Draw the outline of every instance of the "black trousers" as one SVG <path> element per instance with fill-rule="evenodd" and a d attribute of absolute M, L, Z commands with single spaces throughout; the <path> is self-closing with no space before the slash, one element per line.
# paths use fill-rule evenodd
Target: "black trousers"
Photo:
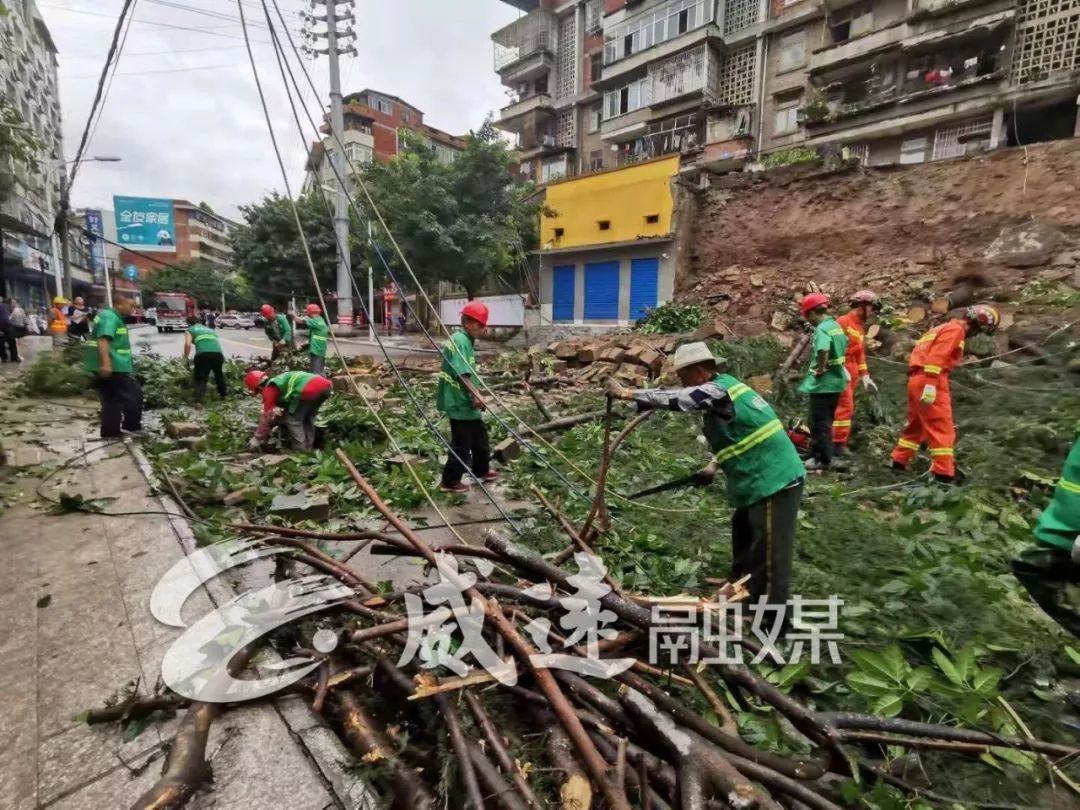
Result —
<path fill-rule="evenodd" d="M 770 605 L 785 605 L 790 595 L 791 577 L 795 532 L 804 483 L 800 480 L 795 484 L 748 506 L 735 510 L 732 520 L 733 577 L 737 579 L 750 574 L 748 586 L 753 601 L 763 596 Z"/>
<path fill-rule="evenodd" d="M 812 440 L 812 455 L 825 467 L 830 466 L 833 455 L 833 424 L 835 412 L 841 393 L 831 393 L 809 394 L 809 417 Z"/>
<path fill-rule="evenodd" d="M 118 438 L 122 436 L 121 429 L 132 431 L 140 431 L 143 406 L 143 395 L 141 385 L 131 374 L 114 372 L 109 378 L 96 377 L 94 383 L 101 401 L 101 427 L 100 434 L 102 438 Z"/>
<path fill-rule="evenodd" d="M 1011 564 L 1013 573 L 1038 605 L 1058 624 L 1073 635 L 1080 639 L 1080 595 L 1076 592 L 1080 582 L 1080 565 L 1072 561 L 1070 551 L 1040 544 L 1024 550 Z"/>
<path fill-rule="evenodd" d="M 475 477 L 480 479 L 490 471 L 490 444 L 486 425 L 482 419 L 468 420 L 451 420 L 451 443 L 454 453 L 449 454 L 442 475 L 442 485 L 453 486 L 459 483 L 467 470 Z"/>
<path fill-rule="evenodd" d="M 205 352 L 194 356 L 193 365 L 193 378 L 196 403 L 201 403 L 204 398 L 209 378 L 212 372 L 214 377 L 217 390 L 221 398 L 226 397 L 226 386 L 223 368 L 224 360 L 224 354 L 217 352 Z"/>
<path fill-rule="evenodd" d="M 5 324 L 0 327 L 0 361 L 5 362 L 9 360 L 16 363 L 19 359 L 18 349 L 16 339 L 16 328 L 10 324 Z"/>
<path fill-rule="evenodd" d="M 325 357 L 312 354 L 310 356 L 310 372 L 321 376 L 325 376 Z"/>

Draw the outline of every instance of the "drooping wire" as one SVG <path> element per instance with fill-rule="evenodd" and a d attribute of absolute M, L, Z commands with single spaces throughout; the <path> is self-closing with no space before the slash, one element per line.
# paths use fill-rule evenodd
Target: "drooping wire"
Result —
<path fill-rule="evenodd" d="M 242 0 L 237 1 L 244 38 L 260 103 L 287 195 L 289 199 L 303 249 L 323 311 L 327 311 L 326 303 L 314 265 L 298 208 L 292 194 L 287 172 L 274 129 L 250 42 Z M 408 457 L 403 451 L 379 413 L 352 376 L 348 375 L 354 389 L 369 410 L 394 450 L 402 457 L 405 466 L 417 487 L 436 513 L 460 542 L 465 545 L 465 540 L 457 531 L 435 501 Z M 330 339 L 339 358 L 344 364 L 344 356 L 334 332 L 330 329 Z"/>
<path fill-rule="evenodd" d="M 82 133 L 68 181 L 66 185 L 66 197 L 70 198 L 70 193 L 73 186 L 90 137 L 92 125 L 99 107 L 103 103 L 106 92 L 106 81 L 114 60 L 118 58 L 121 37 L 127 20 L 135 4 L 135 0 L 125 0 L 120 13 L 97 85 L 88 118 Z M 66 203 L 66 199 L 62 204 L 62 209 Z"/>
<path fill-rule="evenodd" d="M 120 59 L 126 45 L 127 38 L 131 28 L 134 17 L 135 9 L 138 0 L 133 0 L 131 11 L 126 23 L 117 51 L 117 55 L 107 82 L 98 114 L 93 123 L 87 143 L 87 147 L 92 143 L 104 114 L 105 104 L 111 90 L 112 85 L 117 73 Z"/>
<path fill-rule="evenodd" d="M 376 342 L 384 355 L 387 363 L 411 403 L 425 423 L 428 431 L 434 435 L 456 461 L 465 469 L 470 468 L 455 449 L 452 443 L 438 428 L 428 416 L 425 409 L 385 346 L 377 330 L 371 330 Z M 299 94 L 299 89 L 271 18 L 268 6 L 263 1 L 264 11 L 272 40 L 275 46 L 275 55 L 288 100 L 301 142 L 306 145 L 302 125 L 290 85 L 291 78 L 293 87 Z M 502 507 L 492 492 L 486 487 L 481 479 L 477 478 L 476 483 L 509 526 L 520 536 L 524 533 Z M 350 267 L 350 281 L 358 296 L 362 310 L 369 323 L 374 323 L 372 316 L 363 300 L 355 276 Z M 329 209 L 329 202 L 321 185 L 316 184 L 320 196 Z M 338 251 L 348 251 L 349 246 L 338 243 Z"/>

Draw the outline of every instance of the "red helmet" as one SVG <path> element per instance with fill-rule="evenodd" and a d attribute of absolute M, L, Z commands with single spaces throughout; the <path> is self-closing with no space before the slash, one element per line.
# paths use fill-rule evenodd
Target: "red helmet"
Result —
<path fill-rule="evenodd" d="M 475 320 L 485 327 L 487 325 L 489 317 L 489 309 L 484 303 L 474 300 L 468 302 L 461 311 L 462 317 L 469 317 Z"/>
<path fill-rule="evenodd" d="M 978 324 L 984 332 L 991 334 L 998 328 L 1001 319 L 998 310 L 992 306 L 985 304 L 976 304 L 967 308 L 965 315 L 968 320 Z"/>
<path fill-rule="evenodd" d="M 310 316 L 320 315 L 322 311 L 320 305 L 312 303 L 305 306 L 305 313 Z"/>
<path fill-rule="evenodd" d="M 263 304 L 260 309 L 261 314 L 266 318 L 270 318 L 274 317 L 275 313 L 274 307 L 268 304 Z"/>
<path fill-rule="evenodd" d="M 850 303 L 855 306 L 862 305 L 867 305 L 876 306 L 878 302 L 878 295 L 872 291 L 863 289 L 853 293 L 850 299 Z"/>
<path fill-rule="evenodd" d="M 804 296 L 801 302 L 800 307 L 801 315 L 805 317 L 808 313 L 819 308 L 829 306 L 830 300 L 828 296 L 819 292 L 813 292 Z"/>
<path fill-rule="evenodd" d="M 249 390 L 253 392 L 257 391 L 261 384 L 267 380 L 268 376 L 266 372 L 259 370 L 252 370 L 246 373 L 244 380 L 244 384 Z"/>

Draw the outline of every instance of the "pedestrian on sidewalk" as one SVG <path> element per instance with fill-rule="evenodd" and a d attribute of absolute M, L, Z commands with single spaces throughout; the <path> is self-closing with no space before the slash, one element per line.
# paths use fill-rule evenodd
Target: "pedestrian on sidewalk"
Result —
<path fill-rule="evenodd" d="M 193 381 L 196 403 L 201 404 L 205 396 L 207 383 L 212 372 L 220 398 L 224 399 L 226 395 L 226 383 L 223 369 L 224 359 L 222 348 L 216 333 L 193 316 L 189 316 L 187 320 L 188 328 L 185 334 L 185 341 L 182 355 L 186 364 L 193 348 L 194 349 L 193 372 Z"/>
<path fill-rule="evenodd" d="M 9 359 L 9 354 L 12 362 L 20 362 L 10 318 L 10 310 L 7 303 L 0 299 L 0 362 L 7 363 Z"/>
<path fill-rule="evenodd" d="M 770 605 L 785 606 L 789 597 L 795 532 L 806 470 L 774 410 L 756 391 L 729 374 L 719 373 L 724 361 L 715 357 L 703 341 L 678 347 L 672 362 L 683 388 L 630 390 L 611 376 L 605 384 L 605 393 L 614 398 L 633 401 L 640 411 L 655 410 L 702 414 L 702 429 L 714 455 L 710 464 L 696 474 L 700 483 L 711 483 L 719 468 L 726 478 L 728 503 L 734 508 L 731 527 L 733 567 L 732 579 L 750 575 L 749 588 L 752 599 L 765 598 Z"/>
<path fill-rule="evenodd" d="M 468 470 L 477 481 L 492 482 L 498 475 L 490 469 L 490 445 L 488 432 L 481 413 L 485 406 L 478 392 L 477 364 L 475 356 L 475 342 L 484 331 L 488 322 L 489 312 L 486 305 L 477 301 L 469 301 L 461 311 L 461 330 L 454 333 L 442 348 L 442 366 L 439 377 L 437 393 L 437 408 L 450 419 L 452 449 L 442 473 L 440 488 L 444 492 L 463 493 L 468 491 L 468 486 L 461 479 Z"/>
<path fill-rule="evenodd" d="M 59 355 L 67 345 L 68 339 L 67 333 L 68 329 L 67 319 L 63 309 L 68 302 L 63 296 L 59 295 L 53 298 L 53 305 L 49 313 L 48 321 L 49 325 L 49 332 L 52 337 L 52 351 L 54 356 Z"/>
<path fill-rule="evenodd" d="M 94 320 L 91 338 L 85 344 L 84 366 L 94 377 L 93 384 L 101 399 L 101 421 L 100 434 L 103 439 L 121 438 L 124 432 L 136 433 L 142 430 L 143 395 L 141 386 L 134 374 L 133 362 L 126 321 L 135 309 L 134 299 L 122 295 L 116 297 L 114 306 L 100 311 Z"/>
<path fill-rule="evenodd" d="M 82 297 L 77 296 L 71 304 L 65 310 L 68 322 L 68 335 L 71 339 L 81 341 L 86 340 L 91 330 L 91 317 Z"/>
<path fill-rule="evenodd" d="M 325 320 L 322 316 L 321 306 L 313 303 L 307 305 L 305 309 L 305 323 L 309 333 L 309 346 L 310 368 L 311 373 L 325 376 L 325 362 L 329 329 Z"/>
<path fill-rule="evenodd" d="M 22 361 L 22 339 L 28 334 L 30 321 L 25 311 L 16 298 L 10 297 L 8 303 L 9 317 L 14 343 L 9 345 L 10 353 L 17 363 Z"/>
<path fill-rule="evenodd" d="M 805 463 L 807 471 L 824 471 L 831 467 L 833 455 L 833 421 L 838 402 L 849 382 L 845 361 L 848 341 L 845 332 L 828 313 L 829 297 L 816 292 L 805 295 L 800 305 L 801 314 L 815 329 L 812 344 L 812 357 L 810 367 L 798 390 L 809 395 L 809 416 L 812 438 L 812 458 Z"/>
<path fill-rule="evenodd" d="M 333 383 L 325 377 L 301 371 L 288 371 L 272 378 L 264 371 L 252 370 L 245 377 L 245 385 L 252 394 L 258 394 L 262 397 L 263 409 L 259 424 L 249 444 L 249 448 L 255 450 L 261 449 L 269 438 L 272 427 L 282 419 L 288 434 L 291 448 L 295 450 L 310 450 L 314 448 L 316 433 L 314 421 L 320 408 L 330 397 Z"/>

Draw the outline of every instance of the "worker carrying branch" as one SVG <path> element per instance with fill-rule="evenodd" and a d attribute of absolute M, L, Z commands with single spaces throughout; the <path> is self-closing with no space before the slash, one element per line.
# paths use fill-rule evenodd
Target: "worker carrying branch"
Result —
<path fill-rule="evenodd" d="M 803 464 L 777 415 L 766 401 L 750 387 L 718 369 L 725 362 L 714 357 L 705 343 L 697 342 L 680 346 L 674 355 L 674 367 L 684 388 L 631 390 L 609 377 L 604 391 L 613 398 L 635 401 L 640 411 L 652 409 L 703 413 L 703 431 L 715 457 L 698 475 L 705 483 L 714 479 L 718 467 L 726 475 L 728 500 L 735 510 L 732 519 L 733 578 L 750 575 L 749 589 L 753 598 L 765 597 L 770 604 L 784 605 L 789 597 L 795 532 L 805 473 Z"/>
<path fill-rule="evenodd" d="M 282 353 L 286 351 L 292 340 L 292 328 L 286 315 L 275 311 L 274 307 L 268 304 L 262 304 L 260 311 L 265 320 L 264 331 L 272 345 L 271 362 L 272 364 Z"/>
<path fill-rule="evenodd" d="M 923 444 L 927 444 L 931 458 L 931 470 L 936 480 L 947 483 L 955 479 L 954 449 L 956 434 L 951 405 L 950 374 L 963 357 L 966 337 L 981 332 L 992 334 L 1000 324 L 1000 315 L 994 307 L 984 304 L 977 304 L 967 308 L 962 318 L 955 318 L 929 331 L 919 338 L 909 358 L 907 391 L 908 403 L 907 423 L 891 456 L 894 469 L 906 469 Z"/>
<path fill-rule="evenodd" d="M 867 325 L 874 317 L 878 302 L 877 294 L 869 290 L 859 290 L 850 297 L 851 311 L 837 318 L 836 322 L 845 332 L 848 342 L 844 364 L 849 377 L 848 385 L 839 397 L 833 420 L 833 452 L 837 457 L 850 454 L 848 447 L 855 407 L 855 391 L 857 381 L 861 381 L 864 387 L 876 391 L 877 387 L 870 376 L 866 358 L 865 346 Z"/>
<path fill-rule="evenodd" d="M 1013 572 L 1035 601 L 1050 617 L 1076 637 L 1080 638 L 1080 599 L 1077 595 L 1076 586 L 1080 585 L 1080 422 L 1076 427 L 1077 435 L 1066 459 L 1051 502 L 1041 515 L 1034 531 L 1036 545 L 1026 549 L 1012 563 Z"/>
<path fill-rule="evenodd" d="M 798 390 L 809 395 L 809 419 L 812 438 L 812 458 L 806 462 L 806 471 L 822 471 L 831 468 L 833 455 L 833 420 L 839 400 L 849 383 L 849 375 L 845 366 L 848 340 L 843 328 L 828 313 L 829 297 L 817 291 L 804 296 L 800 305 L 801 315 L 815 328 L 812 344 L 811 364 Z"/>
<path fill-rule="evenodd" d="M 301 371 L 288 371 L 272 378 L 265 371 L 253 370 L 246 374 L 244 382 L 250 393 L 261 395 L 263 408 L 259 424 L 249 444 L 250 449 L 261 449 L 269 438 L 272 427 L 282 420 L 287 431 L 291 448 L 295 450 L 310 450 L 314 448 L 316 432 L 314 422 L 319 410 L 331 395 L 332 383 L 325 377 Z"/>
<path fill-rule="evenodd" d="M 487 429 L 481 414 L 485 405 L 478 392 L 477 365 L 475 354 L 475 342 L 485 330 L 489 319 L 489 308 L 480 301 L 469 301 L 461 310 L 461 330 L 455 333 L 444 343 L 437 392 L 437 408 L 450 419 L 452 452 L 448 456 L 441 478 L 440 490 L 452 493 L 464 493 L 469 489 L 462 479 L 467 470 L 477 481 L 492 482 L 498 475 L 490 469 L 490 443 Z"/>
<path fill-rule="evenodd" d="M 325 362 L 329 329 L 325 320 L 322 316 L 322 311 L 320 305 L 312 303 L 307 305 L 305 309 L 305 321 L 309 336 L 310 371 L 315 374 L 324 375 L 325 371 Z"/>

